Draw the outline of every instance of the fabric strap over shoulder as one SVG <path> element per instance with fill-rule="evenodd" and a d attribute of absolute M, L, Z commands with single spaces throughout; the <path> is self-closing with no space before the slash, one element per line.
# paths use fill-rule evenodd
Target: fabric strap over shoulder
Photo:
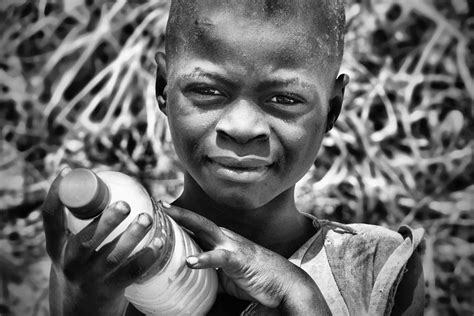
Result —
<path fill-rule="evenodd" d="M 360 224 L 353 224 L 347 225 L 319 219 L 309 216 L 318 232 L 289 259 L 294 263 L 299 266 L 309 274 L 318 285 L 334 315 L 385 315 L 391 312 L 394 297 L 399 283 L 402 277 L 406 264 L 422 240 L 424 229 L 413 229 L 407 226 L 401 226 L 398 232 L 376 225 Z"/>
<path fill-rule="evenodd" d="M 344 300 L 350 315 L 389 315 L 392 309 L 394 297 L 399 283 L 403 275 L 406 264 L 420 243 L 424 233 L 423 229 L 414 230 L 407 226 L 402 226 L 398 233 L 380 226 L 363 224 L 352 224 L 348 226 L 355 230 L 356 234 L 343 233 L 339 230 L 332 230 L 328 231 L 324 245 L 330 266 L 340 293 Z"/>
<path fill-rule="evenodd" d="M 313 216 L 307 215 L 313 220 L 313 224 L 317 230 L 316 234 L 294 253 L 289 260 L 307 272 L 319 287 L 333 315 L 387 315 L 391 312 L 394 298 L 398 285 L 403 275 L 406 264 L 421 242 L 424 234 L 424 229 L 413 229 L 407 226 L 401 226 L 398 232 L 379 226 L 364 224 L 353 224 L 347 225 L 325 220 L 320 220 Z M 241 315 L 272 315 L 271 311 L 256 303 L 252 303 Z"/>
<path fill-rule="evenodd" d="M 386 314 L 391 311 L 393 304 L 393 298 L 396 292 L 399 283 L 402 277 L 406 264 L 410 258 L 422 241 L 424 233 L 424 230 L 420 228 L 416 229 L 413 229 L 407 226 L 401 226 L 398 231 L 404 239 L 401 245 L 392 253 L 379 273 L 376 279 L 371 295 L 370 302 L 369 315 L 381 315 Z"/>

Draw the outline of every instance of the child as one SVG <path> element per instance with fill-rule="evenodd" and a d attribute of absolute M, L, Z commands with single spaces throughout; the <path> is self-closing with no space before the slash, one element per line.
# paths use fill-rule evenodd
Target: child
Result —
<path fill-rule="evenodd" d="M 415 250 L 422 232 L 403 227 L 399 234 L 377 226 L 360 224 L 344 225 L 317 219 L 297 211 L 294 199 L 295 184 L 313 164 L 324 134 L 331 129 L 339 113 L 348 76 L 338 74 L 343 48 L 344 16 L 342 0 L 296 0 L 292 1 L 236 0 L 217 1 L 203 0 L 174 0 L 171 6 L 167 32 L 166 55 L 158 53 L 157 96 L 161 111 L 167 116 L 175 148 L 185 170 L 184 191 L 171 207 L 163 203 L 169 215 L 193 233 L 205 252 L 187 258 L 187 264 L 191 269 L 218 268 L 221 290 L 210 313 L 214 315 L 264 314 L 317 315 L 344 315 L 421 314 L 423 307 L 423 275 L 419 256 Z M 120 202 L 109 207 L 101 217 L 75 236 L 69 236 L 63 222 L 63 208 L 57 197 L 57 183 L 67 171 L 63 171 L 53 183 L 43 208 L 48 253 L 52 259 L 50 302 L 52 314 L 120 315 L 137 313 L 123 298 L 124 289 L 141 275 L 154 261 L 154 253 L 149 248 L 126 260 L 128 255 L 149 229 L 150 218 L 142 216 L 124 232 L 120 239 L 95 252 L 95 248 L 128 213 L 128 205 Z"/>

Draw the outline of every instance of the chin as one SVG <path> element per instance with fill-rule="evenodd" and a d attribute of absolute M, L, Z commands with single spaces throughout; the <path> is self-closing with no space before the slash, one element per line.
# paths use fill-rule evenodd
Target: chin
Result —
<path fill-rule="evenodd" d="M 228 208 L 244 211 L 253 210 L 265 205 L 268 201 L 262 199 L 260 194 L 251 193 L 238 190 L 226 190 L 226 193 L 221 190 L 218 192 L 207 192 L 210 197 L 216 202 L 221 205 Z"/>

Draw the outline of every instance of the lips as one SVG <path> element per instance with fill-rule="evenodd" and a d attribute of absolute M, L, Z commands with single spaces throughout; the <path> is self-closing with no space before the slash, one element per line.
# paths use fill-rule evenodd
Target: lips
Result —
<path fill-rule="evenodd" d="M 233 168 L 250 169 L 255 168 L 268 167 L 272 163 L 266 159 L 249 156 L 243 157 L 219 156 L 212 156 L 208 158 L 217 163 L 227 167 Z"/>
<path fill-rule="evenodd" d="M 245 183 L 257 182 L 265 176 L 269 169 L 272 163 L 269 160 L 257 157 L 250 156 L 242 157 L 220 156 L 210 156 L 209 159 L 212 172 L 218 177 L 229 181 Z"/>

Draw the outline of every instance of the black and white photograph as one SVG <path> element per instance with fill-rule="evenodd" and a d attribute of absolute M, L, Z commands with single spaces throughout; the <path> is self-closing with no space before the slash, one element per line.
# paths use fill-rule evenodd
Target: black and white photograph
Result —
<path fill-rule="evenodd" d="M 0 0 L 0 316 L 255 315 L 382 315 L 474 316 L 474 1 L 468 0 Z"/>

